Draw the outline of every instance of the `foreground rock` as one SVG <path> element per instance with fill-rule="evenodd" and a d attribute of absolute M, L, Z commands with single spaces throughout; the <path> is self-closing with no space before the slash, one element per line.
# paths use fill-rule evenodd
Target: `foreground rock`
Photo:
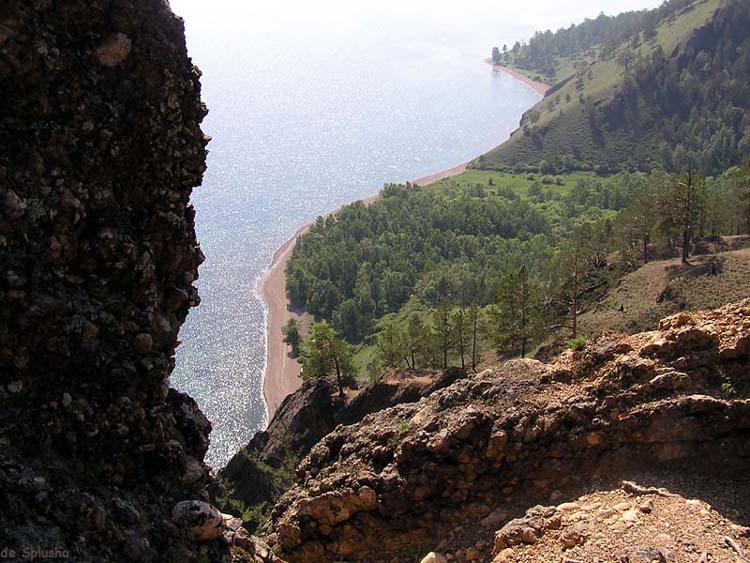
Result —
<path fill-rule="evenodd" d="M 462 370 L 450 369 L 442 372 L 424 371 L 404 371 L 394 370 L 386 373 L 378 382 L 369 384 L 351 394 L 342 404 L 337 401 L 337 392 L 329 382 L 322 379 L 305 382 L 299 390 L 285 399 L 271 421 L 267 430 L 257 433 L 248 445 L 234 456 L 220 474 L 229 490 L 218 487 L 213 492 L 217 502 L 222 502 L 222 509 L 232 511 L 238 500 L 244 507 L 271 506 L 283 492 L 294 484 L 294 468 L 314 445 L 340 424 L 352 424 L 361 420 L 367 415 L 398 404 L 413 402 L 453 383 L 464 376 Z M 263 511 L 255 511 L 255 520 L 245 522 L 252 529 L 260 523 Z"/>
<path fill-rule="evenodd" d="M 169 388 L 167 378 L 172 369 L 178 330 L 198 298 L 193 282 L 203 258 L 195 237 L 189 196 L 204 174 L 206 139 L 199 126 L 206 111 L 200 100 L 199 73 L 186 54 L 183 26 L 162 0 L 90 1 L 5 0 L 0 11 L 0 354 L 0 542 L 4 554 L 32 549 L 74 561 L 164 561 L 223 560 L 229 549 L 218 530 L 204 537 L 170 515 L 176 502 L 205 500 L 210 477 L 203 462 L 211 426 L 192 399 Z"/>
<path fill-rule="evenodd" d="M 298 484 L 281 498 L 265 528 L 267 540 L 280 556 L 290 561 L 330 561 L 341 558 L 366 561 L 419 560 L 431 551 L 459 561 L 485 560 L 505 549 L 494 541 L 494 532 L 535 504 L 563 504 L 596 486 L 605 487 L 646 471 L 675 477 L 688 468 L 702 475 L 747 475 L 749 457 L 750 403 L 747 399 L 750 380 L 750 299 L 714 312 L 678 315 L 662 321 L 659 330 L 630 337 L 604 338 L 578 352 L 567 352 L 552 366 L 533 361 L 511 361 L 501 368 L 472 376 L 413 404 L 400 405 L 369 416 L 354 426 L 337 428 L 316 445 L 298 469 Z M 542 540 L 547 524 L 538 529 L 533 522 L 516 529 L 505 543 L 533 545 Z M 575 548 L 589 537 L 585 530 L 566 530 L 565 544 Z M 626 524 L 641 518 L 637 513 L 624 511 Z M 577 509 L 572 502 L 563 511 Z"/>
<path fill-rule="evenodd" d="M 684 478 L 661 483 L 659 477 L 643 477 L 651 483 L 667 484 L 667 487 L 641 486 L 628 482 L 619 488 L 594 492 L 577 498 L 576 502 L 547 507 L 538 506 L 531 509 L 522 517 L 509 522 L 495 534 L 492 563 L 534 563 L 544 561 L 617 561 L 625 563 L 703 562 L 734 563 L 750 552 L 750 528 L 737 522 L 747 520 L 747 488 L 750 482 L 746 476 L 734 484 L 718 481 L 712 476 Z M 524 541 L 524 530 L 532 530 L 535 541 Z M 737 495 L 737 489 L 745 490 L 745 494 Z M 685 494 L 701 496 L 695 499 Z"/>

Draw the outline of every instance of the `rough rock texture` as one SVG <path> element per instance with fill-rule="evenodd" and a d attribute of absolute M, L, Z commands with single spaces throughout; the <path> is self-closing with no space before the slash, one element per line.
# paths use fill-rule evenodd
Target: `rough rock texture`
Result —
<path fill-rule="evenodd" d="M 220 541 L 198 549 L 190 532 L 171 521 L 171 508 L 177 501 L 201 498 L 209 478 L 203 461 L 210 425 L 191 398 L 169 389 L 167 378 L 172 368 L 178 329 L 198 297 L 192 284 L 203 258 L 195 238 L 190 193 L 200 183 L 205 167 L 206 138 L 198 126 L 206 111 L 200 100 L 199 73 L 186 54 L 182 23 L 162 0 L 4 0 L 0 14 L 0 356 L 0 546 L 20 552 L 26 547 L 63 550 L 70 560 L 120 560 L 187 561 L 203 556 L 220 559 L 227 546 Z"/>
<path fill-rule="evenodd" d="M 294 468 L 316 443 L 340 424 L 350 424 L 360 421 L 367 415 L 398 404 L 413 402 L 453 383 L 464 375 L 461 370 L 452 369 L 440 372 L 391 370 L 378 381 L 367 385 L 339 404 L 337 400 L 337 392 L 332 384 L 322 379 L 308 381 L 296 392 L 285 399 L 275 414 L 267 429 L 256 434 L 248 445 L 234 456 L 220 474 L 231 490 L 229 497 L 240 501 L 247 507 L 274 502 L 280 494 L 292 485 Z M 228 504 L 221 507 L 230 512 L 232 507 Z M 260 522 L 247 522 L 248 526 L 256 525 Z M 226 495 L 228 491 L 214 491 Z"/>
<path fill-rule="evenodd" d="M 493 532 L 531 506 L 556 498 L 575 498 L 594 483 L 617 481 L 645 470 L 674 475 L 689 466 L 706 474 L 720 470 L 746 474 L 750 460 L 750 363 L 750 299 L 712 312 L 678 315 L 664 320 L 657 331 L 626 337 L 606 337 L 580 351 L 566 353 L 552 366 L 529 360 L 507 362 L 505 366 L 470 377 L 413 404 L 397 406 L 369 416 L 357 425 L 337 428 L 316 445 L 298 469 L 298 484 L 278 502 L 265 529 L 267 539 L 279 556 L 290 561 L 389 560 L 419 561 L 427 552 L 450 553 L 455 560 L 486 560 L 491 556 Z M 532 526 L 520 531 L 522 541 L 531 544 L 540 539 Z"/>
<path fill-rule="evenodd" d="M 342 409 L 337 411 L 335 420 L 337 424 L 352 424 L 360 421 L 369 414 L 400 404 L 412 403 L 429 396 L 435 391 L 444 388 L 465 377 L 465 373 L 457 368 L 450 368 L 444 371 L 416 370 L 389 370 L 378 381 L 365 386 L 359 393 L 349 399 Z"/>
<path fill-rule="evenodd" d="M 267 429 L 257 433 L 244 449 L 235 454 L 220 474 L 228 486 L 228 492 L 219 488 L 213 491 L 214 495 L 226 499 L 223 505 L 218 497 L 217 501 L 223 510 L 233 511 L 228 497 L 239 500 L 246 508 L 272 502 L 292 484 L 291 470 L 317 442 L 334 428 L 333 413 L 333 387 L 326 381 L 321 379 L 304 383 L 300 389 L 285 399 L 277 410 Z M 248 522 L 249 526 L 257 526 L 260 522 Z"/>
<path fill-rule="evenodd" d="M 616 561 L 620 563 L 665 563 L 692 562 L 737 563 L 750 551 L 750 528 L 736 522 L 747 519 L 750 476 L 746 475 L 734 482 L 722 482 L 717 474 L 701 476 L 692 475 L 687 479 L 660 481 L 658 477 L 644 476 L 645 480 L 667 486 L 645 486 L 629 481 L 623 482 L 620 488 L 599 491 L 550 507 L 537 506 L 529 509 L 523 517 L 510 521 L 496 533 L 493 545 L 494 563 L 574 562 Z"/>

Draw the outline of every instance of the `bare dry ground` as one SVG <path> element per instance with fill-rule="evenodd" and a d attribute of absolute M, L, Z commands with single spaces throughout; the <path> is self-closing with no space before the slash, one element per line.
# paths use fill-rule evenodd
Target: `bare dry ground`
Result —
<path fill-rule="evenodd" d="M 750 529 L 746 527 L 748 516 L 748 478 L 725 480 L 714 475 L 674 475 L 669 479 L 647 475 L 639 476 L 637 482 L 627 482 L 624 487 L 597 491 L 547 509 L 547 521 L 551 526 L 532 543 L 523 543 L 499 550 L 493 561 L 497 563 L 565 562 L 570 563 L 641 563 L 693 563 L 746 562 L 750 549 Z"/>
<path fill-rule="evenodd" d="M 681 264 L 679 259 L 654 262 L 645 265 L 636 271 L 623 277 L 615 288 L 611 290 L 601 302 L 579 317 L 579 332 L 589 338 L 594 338 L 608 331 L 628 334 L 653 329 L 660 318 L 685 310 L 700 310 L 711 309 L 750 296 L 750 248 L 692 257 L 688 265 Z"/>

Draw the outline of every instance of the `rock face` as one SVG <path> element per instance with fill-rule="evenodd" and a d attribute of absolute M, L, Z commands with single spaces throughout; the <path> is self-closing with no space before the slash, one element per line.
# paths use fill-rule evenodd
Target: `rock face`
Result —
<path fill-rule="evenodd" d="M 247 507 L 274 502 L 293 482 L 293 468 L 311 449 L 320 440 L 340 424 L 352 424 L 361 420 L 367 415 L 398 404 L 413 402 L 453 383 L 464 375 L 461 370 L 451 369 L 443 372 L 421 371 L 407 372 L 396 370 L 386 373 L 379 381 L 365 386 L 342 404 L 337 404 L 335 388 L 324 379 L 305 382 L 299 390 L 285 399 L 273 417 L 267 430 L 257 433 L 248 445 L 234 456 L 220 474 L 231 487 L 231 498 L 240 500 Z M 247 523 L 258 525 L 259 521 Z"/>
<path fill-rule="evenodd" d="M 235 454 L 220 474 L 231 487 L 231 498 L 240 500 L 247 507 L 273 502 L 293 481 L 293 468 L 319 440 L 334 428 L 332 396 L 334 392 L 332 386 L 323 379 L 303 383 L 302 387 L 284 400 L 276 412 L 267 429 L 257 433 L 245 448 Z M 223 509 L 232 510 L 227 504 Z M 218 494 L 226 494 L 225 490 Z M 259 520 L 253 523 L 259 525 Z"/>
<path fill-rule="evenodd" d="M 427 552 L 449 553 L 457 560 L 484 560 L 492 556 L 494 531 L 535 504 L 575 498 L 598 482 L 615 482 L 646 470 L 675 476 L 688 467 L 710 475 L 720 470 L 746 476 L 750 458 L 750 400 L 750 299 L 712 312 L 679 315 L 663 320 L 658 331 L 626 337 L 606 337 L 578 352 L 567 352 L 551 365 L 521 359 L 457 382 L 416 403 L 396 406 L 366 417 L 359 425 L 338 427 L 314 447 L 298 469 L 298 485 L 285 494 L 274 508 L 265 531 L 277 554 L 289 561 L 379 560 L 420 560 Z M 535 544 L 550 524 L 546 521 L 538 530 L 531 522 L 507 530 L 506 538 L 493 546 L 498 557 L 506 545 Z M 584 530 L 569 530 L 563 541 L 572 547 L 586 541 Z M 575 509 L 571 502 L 561 510 Z"/>
<path fill-rule="evenodd" d="M 182 527 L 189 529 L 195 538 L 201 542 L 206 542 L 221 537 L 224 532 L 224 521 L 220 512 L 214 507 L 208 503 L 197 501 L 183 501 L 176 504 L 172 511 L 172 518 L 175 523 Z"/>
<path fill-rule="evenodd" d="M 200 555 L 189 532 L 171 522 L 171 507 L 178 501 L 200 498 L 209 479 L 203 461 L 210 425 L 191 398 L 169 389 L 167 378 L 172 369 L 178 329 L 198 297 L 193 285 L 202 256 L 195 237 L 189 196 L 204 174 L 206 139 L 199 126 L 206 111 L 200 100 L 200 74 L 187 57 L 182 24 L 163 0 L 50 1 L 5 0 L 0 15 L 0 367 L 0 546 L 20 550 L 26 547 L 63 549 L 70 560 L 116 560 L 189 561 Z M 204 558 L 220 548 L 204 547 Z"/>

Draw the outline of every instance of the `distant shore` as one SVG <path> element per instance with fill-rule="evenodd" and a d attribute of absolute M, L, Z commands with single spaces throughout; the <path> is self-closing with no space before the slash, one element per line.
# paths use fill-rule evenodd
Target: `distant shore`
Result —
<path fill-rule="evenodd" d="M 505 73 L 528 86 L 538 93 L 544 96 L 551 87 L 550 85 L 542 82 L 536 81 L 516 70 L 505 66 L 493 63 L 489 58 L 484 61 L 491 65 L 494 69 Z"/>
<path fill-rule="evenodd" d="M 266 333 L 267 353 L 263 387 L 267 416 L 269 421 L 285 398 L 301 386 L 300 372 L 301 366 L 291 355 L 291 348 L 282 341 L 282 329 L 291 317 L 304 322 L 304 315 L 292 309 L 286 294 L 286 286 L 285 269 L 297 239 L 310 229 L 312 222 L 298 229 L 274 254 L 271 265 L 259 285 L 260 293 L 267 306 L 267 329 Z M 411 181 L 416 185 L 426 186 L 440 180 L 461 174 L 467 169 L 469 162 Z M 534 81 L 512 69 L 492 64 L 491 59 L 485 60 L 497 70 L 504 71 L 517 80 L 532 88 L 539 94 L 544 96 L 550 85 Z M 378 193 L 362 200 L 367 205 L 378 199 Z"/>

